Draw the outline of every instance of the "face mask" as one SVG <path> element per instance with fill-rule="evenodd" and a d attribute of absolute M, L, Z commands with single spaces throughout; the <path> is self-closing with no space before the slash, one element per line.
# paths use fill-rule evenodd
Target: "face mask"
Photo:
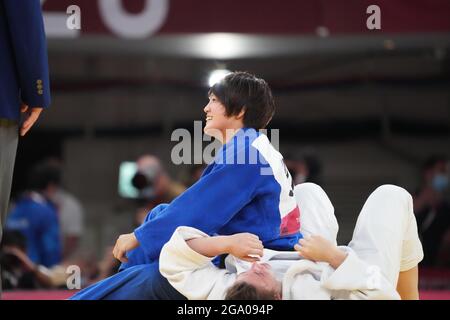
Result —
<path fill-rule="evenodd" d="M 439 192 L 443 192 L 448 186 L 448 182 L 449 183 L 447 175 L 442 174 L 439 174 L 435 175 L 432 181 L 432 185 L 435 190 Z"/>

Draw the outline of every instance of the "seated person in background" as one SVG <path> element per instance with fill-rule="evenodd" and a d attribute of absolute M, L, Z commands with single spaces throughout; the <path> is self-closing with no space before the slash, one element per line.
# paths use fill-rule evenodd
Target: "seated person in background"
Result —
<path fill-rule="evenodd" d="M 5 229 L 19 231 L 24 235 L 27 245 L 27 254 L 33 262 L 47 267 L 51 267 L 60 263 L 62 259 L 62 250 L 60 232 L 60 227 L 55 206 L 50 200 L 56 191 L 60 180 L 60 171 L 50 165 L 43 163 L 34 167 L 30 175 L 26 191 L 13 208 L 6 221 L 6 225 Z"/>
<path fill-rule="evenodd" d="M 305 203 L 305 207 L 301 206 L 303 221 L 302 233 L 307 237 L 299 241 L 295 248 L 302 259 L 296 260 L 282 252 L 267 251 L 257 236 L 245 233 L 228 236 L 211 237 L 199 230 L 189 227 L 179 227 L 162 250 L 160 258 L 160 273 L 168 279 L 172 286 L 189 299 L 325 299 L 418 299 L 418 264 L 423 257 L 422 247 L 418 237 L 416 221 L 412 208 L 412 199 L 409 193 L 400 187 L 389 185 L 381 186 L 372 193 L 366 202 L 358 218 L 352 241 L 345 247 L 337 247 L 336 242 L 337 224 L 331 203 L 324 191 L 316 185 L 308 183 L 295 187 L 296 197 L 300 204 Z M 225 253 L 229 253 L 240 259 L 252 262 L 250 268 L 241 268 L 245 263 L 234 263 L 237 272 L 215 267 L 211 262 L 214 257 Z M 261 255 L 263 263 L 256 262 Z"/>
<path fill-rule="evenodd" d="M 1 270 L 2 288 L 6 290 L 21 289 L 27 289 L 50 288 L 55 286 L 55 282 L 52 276 L 52 271 L 41 265 L 36 264 L 26 255 L 26 239 L 19 231 L 4 231 L 3 239 L 0 250 L 0 260 Z"/>
<path fill-rule="evenodd" d="M 422 266 L 444 266 L 450 262 L 449 256 L 445 257 L 445 253 L 448 255 L 450 244 L 450 204 L 446 195 L 447 188 L 449 183 L 448 179 L 449 171 L 448 158 L 444 155 L 434 155 L 427 159 L 422 168 L 422 184 L 414 197 L 414 210 L 417 218 L 419 234 L 423 244 L 425 255 Z"/>
<path fill-rule="evenodd" d="M 49 158 L 43 162 L 53 169 L 60 177 L 54 185 L 55 190 L 48 196 L 51 196 L 50 201 L 55 204 L 58 214 L 62 244 L 62 259 L 66 260 L 72 257 L 79 247 L 80 242 L 84 231 L 84 223 L 83 223 L 85 212 L 82 204 L 76 196 L 65 189 L 61 182 L 63 173 L 63 165 L 62 161 L 56 158 Z"/>

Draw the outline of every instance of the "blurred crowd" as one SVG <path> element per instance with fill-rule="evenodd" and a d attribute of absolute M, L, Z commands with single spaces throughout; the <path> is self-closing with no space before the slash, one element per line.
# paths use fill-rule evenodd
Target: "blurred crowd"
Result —
<path fill-rule="evenodd" d="M 62 185 L 62 163 L 55 159 L 47 159 L 34 167 L 29 173 L 26 190 L 12 202 L 10 209 L 0 250 L 0 258 L 3 288 L 7 290 L 18 289 L 66 288 L 66 282 L 69 275 L 66 271 L 68 265 L 78 265 L 82 271 L 81 283 L 83 287 L 107 277 L 117 272 L 120 263 L 112 257 L 112 245 L 106 248 L 100 261 L 78 250 L 84 230 L 84 211 L 82 203 Z M 427 267 L 450 268 L 450 205 L 448 197 L 449 169 L 449 161 L 445 155 L 433 155 L 426 160 L 419 171 L 420 179 L 420 186 L 413 194 L 414 206 L 419 232 L 426 256 L 420 266 Z M 148 212 L 161 203 L 166 203 L 171 201 L 199 179 L 206 165 L 192 165 L 177 179 L 172 178 L 156 156 L 147 154 L 139 157 L 135 162 L 136 170 L 131 177 L 130 183 L 137 192 L 133 200 L 136 209 L 133 216 L 133 222 L 136 227 L 143 222 Z M 295 184 L 307 182 L 322 183 L 322 165 L 320 159 L 313 154 L 297 156 L 287 154 L 285 160 Z"/>

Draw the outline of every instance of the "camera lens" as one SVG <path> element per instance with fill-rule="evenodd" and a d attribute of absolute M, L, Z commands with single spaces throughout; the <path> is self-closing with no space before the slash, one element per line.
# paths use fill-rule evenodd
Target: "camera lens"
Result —
<path fill-rule="evenodd" d="M 141 190 L 149 186 L 149 182 L 147 178 L 144 174 L 137 172 L 139 173 L 136 173 L 132 180 L 132 184 L 136 189 Z"/>

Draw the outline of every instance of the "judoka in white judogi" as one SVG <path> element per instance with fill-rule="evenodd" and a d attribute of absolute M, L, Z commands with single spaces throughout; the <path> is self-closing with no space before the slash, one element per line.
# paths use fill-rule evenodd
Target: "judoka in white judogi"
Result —
<path fill-rule="evenodd" d="M 411 195 L 405 189 L 392 185 L 385 185 L 376 189 L 367 200 L 358 218 L 352 240 L 349 245 L 338 247 L 347 253 L 346 258 L 336 270 L 327 263 L 318 263 L 300 258 L 298 252 L 282 252 L 265 249 L 261 262 L 267 262 L 272 268 L 275 276 L 282 284 L 282 299 L 292 300 L 305 299 L 401 299 L 396 289 L 399 272 L 413 269 L 423 258 L 422 246 L 418 237 Z M 237 275 L 249 269 L 250 263 L 228 256 L 226 260 L 227 269 L 220 269 L 211 263 L 212 258 L 204 256 L 193 250 L 186 242 L 190 239 L 209 236 L 199 230 L 188 227 L 178 227 L 162 251 L 160 258 L 160 271 L 178 291 L 189 299 L 224 299 L 227 290 L 235 283 Z M 317 234 L 336 244 L 336 238 L 338 227 L 331 202 L 321 187 L 311 183 L 305 183 L 295 187 L 294 192 L 302 214 L 302 232 L 305 236 Z"/>

